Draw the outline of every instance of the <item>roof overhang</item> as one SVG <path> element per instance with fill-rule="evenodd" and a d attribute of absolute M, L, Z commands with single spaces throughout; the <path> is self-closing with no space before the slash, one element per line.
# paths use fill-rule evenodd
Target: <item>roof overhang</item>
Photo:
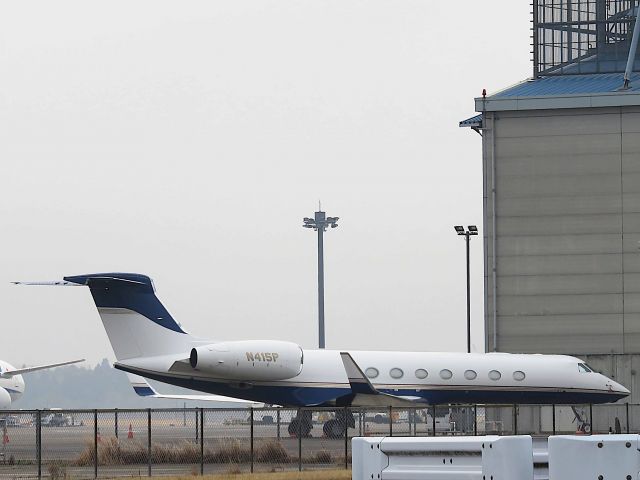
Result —
<path fill-rule="evenodd" d="M 482 128 L 482 114 L 478 114 L 465 120 L 459 122 L 459 127 L 464 128 L 464 127 L 473 128 Z"/>
<path fill-rule="evenodd" d="M 485 98 L 481 97 L 475 98 L 475 108 L 477 112 L 492 111 L 507 111 L 530 110 L 586 108 L 629 106 L 640 106 L 640 91 L 618 91 L 616 92 L 604 92 L 592 94 L 551 95 L 519 97 L 515 96 L 498 98 L 492 97 Z"/>

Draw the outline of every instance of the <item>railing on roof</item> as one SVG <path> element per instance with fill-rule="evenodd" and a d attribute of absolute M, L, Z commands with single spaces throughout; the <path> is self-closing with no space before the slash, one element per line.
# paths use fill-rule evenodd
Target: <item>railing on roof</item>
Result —
<path fill-rule="evenodd" d="M 635 20 L 636 0 L 533 0 L 532 4 L 533 27 L 532 32 L 533 73 L 535 77 L 553 75 L 624 72 Z"/>

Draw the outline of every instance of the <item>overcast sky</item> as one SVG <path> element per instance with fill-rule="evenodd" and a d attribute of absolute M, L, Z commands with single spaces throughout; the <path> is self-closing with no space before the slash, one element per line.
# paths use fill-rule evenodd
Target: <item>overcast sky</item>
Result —
<path fill-rule="evenodd" d="M 197 335 L 222 340 L 267 338 L 292 340 L 307 348 L 317 347 L 316 244 L 314 233 L 301 227 L 303 216 L 312 216 L 320 198 L 327 214 L 340 217 L 340 227 L 325 234 L 327 348 L 464 351 L 466 323 L 464 241 L 454 235 L 452 224 L 482 224 L 481 138 L 457 122 L 474 114 L 473 97 L 508 86 L 531 75 L 529 2 L 508 0 L 446 2 L 402 0 L 268 1 L 44 1 L 0 3 L 0 216 L 0 295 L 3 311 L 0 358 L 19 366 L 85 357 L 91 362 L 114 357 L 87 288 L 14 287 L 9 281 L 59 279 L 65 275 L 114 271 L 144 272 L 154 279 L 159 297 L 182 326 Z M 482 240 L 472 240 L 473 350 L 482 351 Z"/>

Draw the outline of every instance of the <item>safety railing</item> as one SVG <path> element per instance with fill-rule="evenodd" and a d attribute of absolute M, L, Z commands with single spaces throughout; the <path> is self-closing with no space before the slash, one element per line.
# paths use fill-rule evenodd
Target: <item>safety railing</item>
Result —
<path fill-rule="evenodd" d="M 351 461 L 351 438 L 358 436 L 406 436 L 505 435 L 528 434 L 541 437 L 567 433 L 640 433 L 640 404 L 612 404 L 606 405 L 447 405 L 410 408 L 307 408 L 191 409 L 25 410 L 0 412 L 0 477 L 23 478 L 109 478 L 127 476 L 171 475 L 349 468 Z"/>

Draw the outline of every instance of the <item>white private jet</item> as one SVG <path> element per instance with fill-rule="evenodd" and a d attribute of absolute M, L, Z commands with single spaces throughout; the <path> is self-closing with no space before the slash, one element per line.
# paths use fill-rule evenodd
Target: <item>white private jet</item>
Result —
<path fill-rule="evenodd" d="M 292 342 L 270 340 L 219 341 L 197 338 L 189 334 L 175 321 L 156 296 L 152 280 L 145 275 L 128 273 L 105 273 L 64 277 L 64 282 L 15 282 L 32 284 L 88 286 L 116 356 L 115 368 L 151 379 L 199 391 L 257 402 L 293 407 L 310 406 L 412 406 L 461 403 L 472 404 L 573 404 L 614 402 L 630 394 L 625 387 L 594 371 L 580 359 L 571 356 L 493 353 L 485 354 L 410 352 L 307 350 Z"/>
<path fill-rule="evenodd" d="M 83 362 L 85 359 L 81 359 L 65 362 L 17 369 L 8 363 L 0 360 L 0 410 L 6 410 L 11 408 L 12 404 L 22 396 L 25 390 L 25 383 L 22 375 L 32 372 L 47 369 Z"/>

